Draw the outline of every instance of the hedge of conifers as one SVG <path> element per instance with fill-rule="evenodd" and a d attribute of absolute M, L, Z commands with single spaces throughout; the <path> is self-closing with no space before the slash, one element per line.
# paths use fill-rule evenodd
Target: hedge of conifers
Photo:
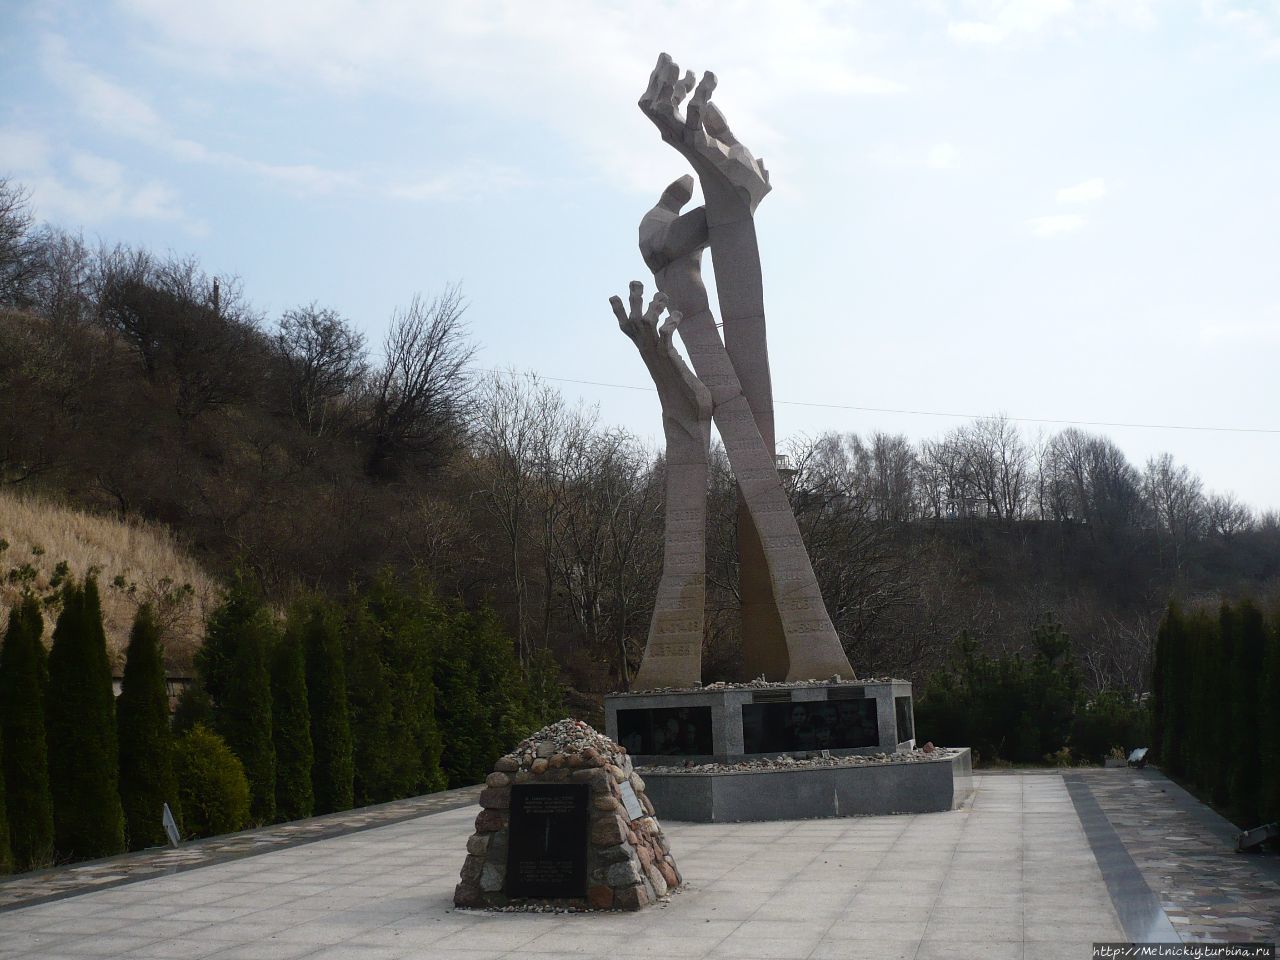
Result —
<path fill-rule="evenodd" d="M 1158 631 L 1153 676 L 1154 704 L 1154 744 L 1161 769 L 1192 785 L 1245 829 L 1280 820 L 1280 617 L 1267 617 L 1258 606 L 1248 601 L 1222 605 L 1218 612 L 1186 611 L 1171 605 Z"/>
<path fill-rule="evenodd" d="M 0 650 L 0 873 L 101 856 L 166 843 L 161 814 L 167 802 L 185 836 L 206 836 L 254 825 L 327 813 L 483 780 L 496 756 L 560 710 L 560 686 L 548 657 L 522 666 L 493 615 L 441 600 L 426 585 L 402 584 L 387 575 L 339 605 L 317 597 L 297 602 L 281 624 L 249 581 L 238 577 L 208 621 L 205 642 L 196 659 L 198 683 L 186 690 L 171 723 L 160 628 L 151 606 L 140 607 L 126 652 L 121 695 L 114 699 L 96 580 L 67 581 L 50 597 L 27 596 L 10 611 Z M 44 644 L 45 611 L 57 611 L 50 649 Z"/>

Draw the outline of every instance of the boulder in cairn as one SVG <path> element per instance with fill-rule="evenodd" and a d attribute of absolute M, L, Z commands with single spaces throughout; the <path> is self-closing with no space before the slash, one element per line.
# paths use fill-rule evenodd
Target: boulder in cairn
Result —
<path fill-rule="evenodd" d="M 480 808 L 453 900 L 458 907 L 493 908 L 524 904 L 557 906 L 585 910 L 639 910 L 681 885 L 682 879 L 640 777 L 625 749 L 580 720 L 564 719 L 541 729 L 496 762 L 479 797 Z"/>

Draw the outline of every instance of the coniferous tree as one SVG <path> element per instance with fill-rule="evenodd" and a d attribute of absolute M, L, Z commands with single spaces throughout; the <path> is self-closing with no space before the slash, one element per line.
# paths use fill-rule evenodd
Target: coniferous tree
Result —
<path fill-rule="evenodd" d="M 54 828 L 49 778 L 44 706 L 44 695 L 48 680 L 45 648 L 42 641 L 43 623 L 38 602 L 29 596 L 10 611 L 8 627 L 0 654 L 0 740 L 3 746 L 4 762 L 0 770 L 5 786 L 11 846 L 15 870 L 23 871 L 50 865 L 53 859 Z"/>
<path fill-rule="evenodd" d="M 511 638 L 504 633 L 491 611 L 483 609 L 475 613 L 457 611 L 443 623 L 435 644 L 434 675 L 438 724 L 444 748 L 441 761 L 451 787 L 477 783 L 491 770 L 493 761 L 538 726 Z"/>
<path fill-rule="evenodd" d="M 1213 676 L 1220 658 L 1219 651 L 1221 631 L 1220 619 L 1201 611 L 1195 611 L 1187 620 L 1186 662 L 1182 672 L 1187 718 L 1184 735 L 1183 766 L 1187 778 L 1200 787 L 1213 790 L 1213 763 L 1206 758 L 1206 745 L 1211 743 L 1215 720 L 1209 711 L 1223 707 L 1212 699 L 1216 693 L 1205 680 L 1206 676 Z"/>
<path fill-rule="evenodd" d="M 564 690 L 559 666 L 553 653 L 545 648 L 536 652 L 531 659 L 525 684 L 525 695 L 527 719 L 526 725 L 530 731 L 535 731 L 565 715 Z M 511 747 L 503 747 L 504 752 Z"/>
<path fill-rule="evenodd" d="M 175 736 L 180 736 L 190 731 L 198 724 L 210 728 L 212 723 L 212 703 L 207 692 L 199 681 L 186 686 L 178 698 L 173 715 L 172 730 Z"/>
<path fill-rule="evenodd" d="M 1236 624 L 1235 641 L 1230 652 L 1232 658 L 1230 674 L 1219 695 L 1226 691 L 1233 707 L 1229 712 L 1227 736 L 1216 745 L 1214 752 L 1226 758 L 1224 773 L 1228 774 L 1231 804 L 1242 826 L 1247 828 L 1261 823 L 1261 758 L 1259 744 L 1266 734 L 1260 723 L 1260 702 L 1265 692 L 1260 682 L 1265 668 L 1267 649 L 1266 625 L 1262 614 L 1257 606 L 1247 600 L 1237 606 L 1234 619 Z M 1222 749 L 1223 744 L 1231 744 L 1231 749 Z"/>
<path fill-rule="evenodd" d="M 277 644 L 272 654 L 271 677 L 273 738 L 276 760 L 276 817 L 281 820 L 296 820 L 311 816 L 314 808 L 312 781 L 313 750 L 302 633 L 291 626 Z"/>
<path fill-rule="evenodd" d="M 10 850 L 9 833 L 9 824 L 6 803 L 4 778 L 0 776 L 0 874 L 9 873 L 13 868 L 13 862 Z M 3 743 L 0 739 L 0 765 L 3 765 Z"/>
<path fill-rule="evenodd" d="M 271 697 L 269 658 L 276 629 L 257 592 L 241 574 L 236 576 L 222 605 L 210 616 L 204 644 L 196 657 L 197 669 L 212 703 L 212 727 L 242 762 L 251 790 L 251 817 L 260 824 L 273 821 L 275 810 L 275 753 L 272 738 Z"/>
<path fill-rule="evenodd" d="M 412 592 L 403 588 L 387 573 L 375 580 L 359 603 L 352 632 L 353 656 L 350 662 L 356 677 L 349 679 L 354 719 L 358 697 L 362 714 L 359 733 L 353 721 L 357 750 L 357 800 L 363 786 L 367 792 L 365 802 L 377 802 L 442 789 L 446 782 L 440 763 L 442 744 L 436 720 L 436 693 L 433 680 L 432 643 L 446 618 L 443 608 L 427 590 Z M 385 753 L 368 735 L 367 725 L 386 721 Z M 385 715 L 372 691 L 382 685 Z M 361 771 L 361 748 L 374 748 L 362 757 L 368 763 Z"/>
<path fill-rule="evenodd" d="M 175 820 L 181 825 L 181 809 L 173 764 L 173 738 L 170 727 L 168 698 L 159 628 L 150 604 L 139 609 L 134 621 L 127 650 L 121 692 L 116 704 L 119 745 L 120 793 L 124 813 L 128 847 L 133 850 L 165 844 L 166 836 L 162 819 L 164 804 L 168 803 Z"/>
<path fill-rule="evenodd" d="M 415 591 L 400 588 L 390 607 L 389 630 L 384 634 L 386 662 L 394 678 L 392 689 L 392 712 L 393 730 L 402 729 L 403 753 L 393 756 L 396 796 L 408 796 L 445 789 L 447 782 L 442 766 L 443 742 L 436 716 L 437 693 L 434 681 L 433 646 L 441 630 L 451 629 L 451 619 L 446 609 L 428 588 L 420 587 Z"/>
<path fill-rule="evenodd" d="M 1187 664 L 1188 650 L 1188 622 L 1176 606 L 1171 605 L 1160 628 L 1162 656 L 1160 698 L 1156 709 L 1160 716 L 1162 737 L 1160 751 L 1164 769 L 1174 776 L 1185 774 L 1185 735 L 1187 724 L 1189 689 Z"/>
<path fill-rule="evenodd" d="M 64 590 L 62 610 L 55 627 L 48 661 L 49 683 L 46 704 L 50 780 L 57 856 L 67 859 L 84 859 L 111 855 L 124 850 L 124 820 L 118 791 L 118 754 L 112 683 L 96 581 L 90 576 L 81 587 L 68 584 Z"/>
<path fill-rule="evenodd" d="M 353 793 L 355 806 L 361 806 L 394 799 L 391 771 L 391 735 L 392 715 L 387 674 L 380 655 L 377 624 L 361 602 L 353 613 L 351 630 L 348 636 L 347 665 L 346 671 L 353 751 Z"/>
<path fill-rule="evenodd" d="M 467 627 L 465 615 L 456 615 L 448 623 L 440 624 L 433 645 L 433 681 L 436 688 L 436 717 L 443 747 L 441 762 L 450 788 L 475 783 L 486 776 L 494 758 L 486 758 L 493 731 L 488 728 L 490 718 L 483 699 L 484 694 L 479 685 L 476 638 Z"/>
<path fill-rule="evenodd" d="M 1231 803 L 1232 759 L 1230 752 L 1221 749 L 1221 745 L 1232 741 L 1235 712 L 1232 703 L 1233 689 L 1234 651 L 1239 639 L 1242 625 L 1237 611 L 1224 602 L 1221 606 L 1215 628 L 1206 636 L 1195 675 L 1199 721 L 1196 754 L 1197 779 L 1210 796 L 1214 804 L 1224 807 Z"/>
<path fill-rule="evenodd" d="M 1259 742 L 1261 775 L 1260 794 L 1261 820 L 1265 822 L 1280 822 L 1280 614 L 1273 614 L 1266 629 L 1266 649 L 1259 695 Z"/>
<path fill-rule="evenodd" d="M 312 782 L 315 811 L 321 814 L 350 809 L 353 804 L 353 744 L 348 707 L 346 674 L 341 632 L 335 613 L 319 600 L 295 608 L 294 615 L 300 618 L 305 658 L 307 691 L 313 751 Z"/>
<path fill-rule="evenodd" d="M 1165 711 L 1167 707 L 1165 690 L 1167 679 L 1169 650 L 1168 627 L 1170 619 L 1176 609 L 1172 603 L 1168 608 L 1157 629 L 1153 654 L 1151 690 L 1151 728 L 1150 761 L 1164 763 L 1163 741 L 1165 730 Z"/>

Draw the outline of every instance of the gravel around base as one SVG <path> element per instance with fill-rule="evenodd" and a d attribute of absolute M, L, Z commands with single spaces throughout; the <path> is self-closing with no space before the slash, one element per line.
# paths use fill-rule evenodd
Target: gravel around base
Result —
<path fill-rule="evenodd" d="M 936 748 L 929 752 L 919 749 L 891 754 L 878 753 L 869 755 L 863 755 L 798 758 L 787 756 L 746 760 L 733 763 L 715 763 L 673 766 L 654 766 L 636 767 L 642 775 L 659 774 L 704 774 L 746 772 L 762 772 L 800 769 L 857 766 L 867 766 L 948 760 L 958 755 L 962 751 L 946 748 Z"/>
<path fill-rule="evenodd" d="M 708 684 L 685 687 L 661 687 L 648 689 L 610 692 L 607 696 L 646 696 L 660 694 L 710 692 L 729 690 L 847 686 L 900 682 L 909 682 L 899 678 L 885 677 L 873 677 L 845 679 L 836 674 L 830 678 L 798 681 L 767 681 L 762 678 L 745 682 L 733 682 L 719 681 Z"/>

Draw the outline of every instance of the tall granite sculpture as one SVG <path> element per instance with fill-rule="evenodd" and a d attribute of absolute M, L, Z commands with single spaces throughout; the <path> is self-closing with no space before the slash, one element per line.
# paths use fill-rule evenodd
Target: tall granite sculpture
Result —
<path fill-rule="evenodd" d="M 706 504 L 712 401 L 708 390 L 688 368 L 671 339 L 682 318 L 674 310 L 659 330 L 658 318 L 667 305 L 667 295 L 657 293 L 647 310 L 643 309 L 643 284 L 631 283 L 629 313 L 617 296 L 610 299 L 621 329 L 634 341 L 656 386 L 663 414 L 667 474 L 663 566 L 642 667 L 637 681 L 646 687 L 685 686 L 700 676 L 700 652 L 704 632 Z"/>
<path fill-rule="evenodd" d="M 733 469 L 739 492 L 738 520 L 743 659 L 748 672 L 774 680 L 802 680 L 854 674 L 821 597 L 815 574 L 776 469 L 774 427 L 760 261 L 753 211 L 771 188 L 767 171 L 735 137 L 718 108 L 710 101 L 717 79 L 708 71 L 695 89 L 692 71 L 681 77 L 678 66 L 665 53 L 660 56 L 639 105 L 669 143 L 690 163 L 699 179 L 706 205 L 681 214 L 692 195 L 693 179 L 687 175 L 670 184 L 640 224 L 640 251 L 669 310 L 680 315 L 676 324 L 699 381 L 710 396 L 712 413 Z M 661 606 L 661 593 L 636 687 L 687 686 L 700 681 L 700 656 L 690 657 L 687 642 L 667 643 L 673 609 Z M 705 496 L 705 481 L 695 495 L 687 484 L 677 492 L 669 482 L 667 557 L 681 556 L 669 536 L 693 536 L 690 528 L 672 531 L 671 513 L 681 517 Z M 701 276 L 701 251 L 710 247 L 724 329 L 722 341 Z M 695 616 L 680 619 L 681 627 L 698 623 L 700 644 L 702 609 Z M 690 576 L 687 566 L 677 562 L 670 576 Z M 639 295 L 633 284 L 633 314 L 638 315 Z M 693 95 L 683 116 L 679 106 L 692 89 Z"/>

